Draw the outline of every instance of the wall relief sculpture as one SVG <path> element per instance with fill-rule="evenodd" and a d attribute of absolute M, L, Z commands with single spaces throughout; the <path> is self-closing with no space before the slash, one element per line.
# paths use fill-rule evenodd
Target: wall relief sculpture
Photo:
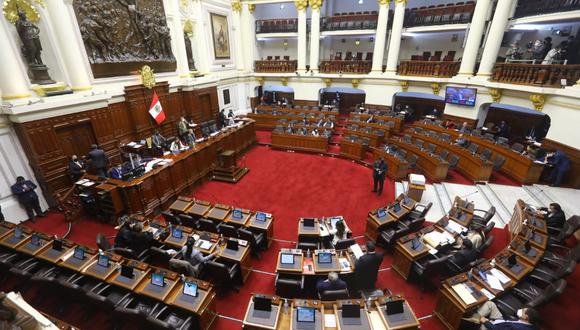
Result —
<path fill-rule="evenodd" d="M 74 2 L 74 8 L 81 34 L 93 73 L 96 78 L 133 74 L 146 63 L 157 72 L 167 72 L 176 70 L 176 61 L 171 48 L 170 30 L 166 22 L 162 1 L 156 0 L 85 0 Z"/>

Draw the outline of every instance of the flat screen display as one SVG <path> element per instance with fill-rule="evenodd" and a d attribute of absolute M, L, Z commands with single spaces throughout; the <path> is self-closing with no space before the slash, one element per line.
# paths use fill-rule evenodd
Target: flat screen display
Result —
<path fill-rule="evenodd" d="M 227 241 L 226 246 L 227 249 L 237 251 L 238 249 L 238 241 L 236 240 L 231 240 L 231 239 Z"/>
<path fill-rule="evenodd" d="M 269 297 L 261 295 L 255 295 L 253 299 L 254 303 L 254 309 L 264 311 L 270 312 L 271 311 L 272 303 L 272 299 Z"/>
<path fill-rule="evenodd" d="M 281 253 L 281 264 L 294 264 L 294 255 L 292 254 L 287 254 L 283 253 L 282 255 Z"/>
<path fill-rule="evenodd" d="M 121 276 L 128 278 L 133 278 L 133 267 L 126 265 L 122 265 L 121 268 Z"/>
<path fill-rule="evenodd" d="M 172 237 L 173 237 L 177 239 L 182 239 L 182 230 L 178 228 L 172 228 Z"/>
<path fill-rule="evenodd" d="M 297 307 L 297 321 L 300 322 L 305 322 L 314 323 L 315 321 L 315 310 L 314 308 L 302 307 Z"/>
<path fill-rule="evenodd" d="M 107 268 L 109 267 L 109 256 L 102 254 L 100 254 L 97 262 L 99 266 Z"/>
<path fill-rule="evenodd" d="M 57 251 L 62 251 L 63 247 L 63 241 L 58 239 L 55 239 L 52 244 L 52 248 Z"/>
<path fill-rule="evenodd" d="M 233 211 L 233 215 L 232 215 L 234 219 L 239 220 L 241 220 L 243 217 L 242 211 L 238 209 L 234 209 Z"/>
<path fill-rule="evenodd" d="M 22 237 L 23 231 L 21 227 L 15 227 L 14 230 L 14 237 L 17 239 L 21 239 Z"/>
<path fill-rule="evenodd" d="M 184 295 L 195 297 L 198 295 L 198 288 L 197 283 L 193 282 L 184 281 L 183 292 Z"/>
<path fill-rule="evenodd" d="M 344 304 L 346 305 L 342 305 L 342 317 L 345 318 L 360 318 L 360 306 L 355 304 Z"/>
<path fill-rule="evenodd" d="M 449 87 L 447 87 L 446 90 L 445 103 L 452 104 L 468 106 L 475 106 L 476 99 L 477 93 L 477 89 L 473 88 Z"/>
<path fill-rule="evenodd" d="M 162 287 L 164 286 L 164 278 L 163 274 L 153 273 L 151 277 L 151 284 Z"/>
<path fill-rule="evenodd" d="M 82 260 L 84 259 L 84 255 L 85 251 L 82 247 L 75 247 L 73 256 L 77 259 Z"/>
<path fill-rule="evenodd" d="M 325 253 L 319 253 L 318 256 L 318 263 L 324 264 L 328 264 L 332 262 L 332 255 L 333 254 L 324 252 Z"/>
<path fill-rule="evenodd" d="M 262 212 L 257 212 L 256 215 L 256 220 L 262 222 L 266 221 L 266 214 Z"/>
<path fill-rule="evenodd" d="M 381 208 L 382 209 L 378 209 L 377 212 L 377 216 L 380 218 L 382 218 L 386 216 L 386 214 L 385 210 Z"/>
<path fill-rule="evenodd" d="M 41 245 L 40 244 L 40 239 L 39 235 L 35 233 L 36 234 L 32 234 L 31 239 L 31 244 L 37 246 Z"/>

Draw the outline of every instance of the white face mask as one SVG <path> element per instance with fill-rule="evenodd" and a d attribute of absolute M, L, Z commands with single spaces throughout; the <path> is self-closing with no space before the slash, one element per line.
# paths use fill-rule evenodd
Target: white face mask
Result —
<path fill-rule="evenodd" d="M 521 318 L 523 317 L 523 309 L 519 309 L 518 308 L 517 313 L 518 318 L 522 319 Z"/>

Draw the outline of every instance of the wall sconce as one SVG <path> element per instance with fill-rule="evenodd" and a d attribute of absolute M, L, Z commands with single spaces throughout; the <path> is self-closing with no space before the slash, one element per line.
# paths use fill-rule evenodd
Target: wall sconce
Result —
<path fill-rule="evenodd" d="M 284 40 L 283 43 L 283 44 L 286 48 L 288 45 L 288 40 Z"/>
<path fill-rule="evenodd" d="M 355 45 L 358 46 L 360 45 L 360 40 L 358 39 L 355 40 Z"/>

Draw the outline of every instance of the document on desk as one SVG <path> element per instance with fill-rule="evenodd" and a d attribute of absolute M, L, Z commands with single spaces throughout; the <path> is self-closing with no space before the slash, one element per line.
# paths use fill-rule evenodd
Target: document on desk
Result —
<path fill-rule="evenodd" d="M 484 288 L 483 287 L 480 291 L 490 300 L 494 299 L 496 297 L 493 294 L 486 289 Z"/>
<path fill-rule="evenodd" d="M 476 302 L 476 300 L 470 292 L 466 285 L 463 283 L 458 283 L 460 284 L 453 285 L 452 288 L 459 296 L 464 302 L 464 303 L 468 305 L 472 304 Z"/>
<path fill-rule="evenodd" d="M 351 270 L 351 266 L 350 263 L 347 258 L 341 257 L 340 259 L 339 257 L 339 262 L 341 269 L 341 271 L 349 271 Z"/>
<path fill-rule="evenodd" d="M 356 259 L 359 259 L 363 254 L 363 253 L 359 245 L 358 244 L 354 244 L 350 246 L 350 248 Z"/>
<path fill-rule="evenodd" d="M 321 224 L 320 227 L 320 235 L 321 237 L 325 237 L 330 235 L 329 229 L 327 228 L 326 224 Z"/>
<path fill-rule="evenodd" d="M 495 276 L 491 274 L 488 274 L 486 277 L 486 282 L 489 284 L 492 289 L 502 291 L 504 290 L 502 285 L 499 279 Z"/>
<path fill-rule="evenodd" d="M 460 233 L 464 231 L 465 227 L 450 219 L 445 229 L 456 233 Z"/>
<path fill-rule="evenodd" d="M 206 240 L 199 240 L 196 246 L 202 249 L 209 250 L 211 248 L 212 244 L 212 243 Z"/>
<path fill-rule="evenodd" d="M 334 314 L 324 314 L 324 327 L 334 328 L 338 327 L 337 326 L 336 318 Z"/>
<path fill-rule="evenodd" d="M 499 269 L 493 268 L 491 270 L 490 268 L 490 273 L 494 276 L 503 284 L 509 283 L 512 280 L 502 272 Z"/>

